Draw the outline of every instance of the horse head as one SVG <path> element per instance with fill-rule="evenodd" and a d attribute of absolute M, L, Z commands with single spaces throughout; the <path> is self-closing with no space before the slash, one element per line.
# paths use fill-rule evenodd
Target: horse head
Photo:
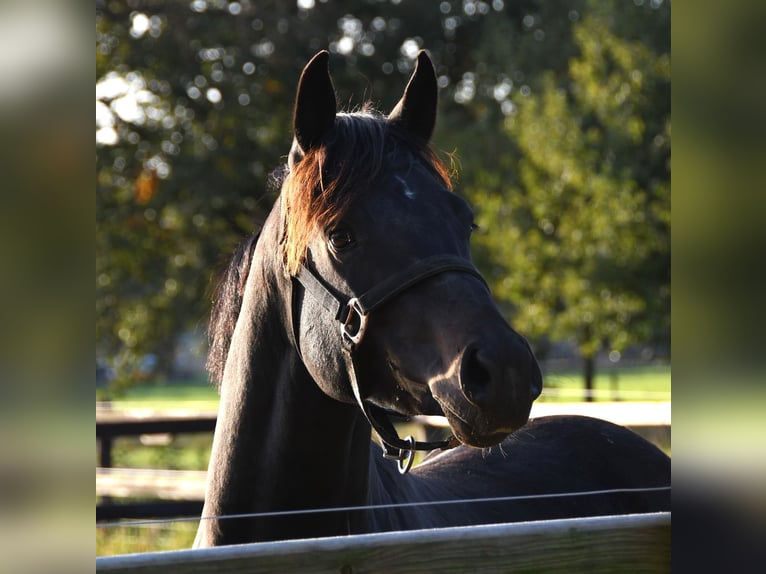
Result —
<path fill-rule="evenodd" d="M 333 86 L 328 71 L 328 52 L 320 52 L 306 66 L 299 81 L 294 118 L 294 139 L 281 198 L 281 247 L 285 273 L 292 285 L 287 320 L 292 341 L 310 375 L 326 394 L 342 402 L 358 403 L 385 443 L 396 443 L 387 413 L 445 415 L 457 440 L 469 446 L 492 447 L 527 422 L 532 402 L 540 394 L 542 383 L 539 367 L 527 341 L 510 327 L 493 300 L 489 288 L 471 262 L 469 240 L 475 223 L 468 203 L 452 191 L 447 170 L 428 145 L 436 119 L 437 84 L 433 66 L 425 51 L 419 54 L 416 67 L 399 103 L 388 116 L 365 110 L 349 114 L 337 113 Z"/>

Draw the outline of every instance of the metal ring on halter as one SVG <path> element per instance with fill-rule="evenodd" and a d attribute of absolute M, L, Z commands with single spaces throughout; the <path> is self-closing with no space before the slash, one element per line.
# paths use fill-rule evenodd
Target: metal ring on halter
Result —
<path fill-rule="evenodd" d="M 341 336 L 343 341 L 350 349 L 354 349 L 358 345 L 365 333 L 367 325 L 367 316 L 362 309 L 358 298 L 353 298 L 347 302 L 347 313 L 345 319 L 340 325 Z"/>
<path fill-rule="evenodd" d="M 403 475 L 407 473 L 412 466 L 414 460 L 415 446 L 415 440 L 413 436 L 409 435 L 404 440 L 409 443 L 410 447 L 409 449 L 401 449 L 398 459 L 398 471 Z"/>

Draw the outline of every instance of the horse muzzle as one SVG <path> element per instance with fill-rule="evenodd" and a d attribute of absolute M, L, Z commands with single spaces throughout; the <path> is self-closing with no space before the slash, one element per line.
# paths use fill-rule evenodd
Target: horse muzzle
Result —
<path fill-rule="evenodd" d="M 449 370 L 450 376 L 436 378 L 429 381 L 429 387 L 433 396 L 441 407 L 456 437 L 464 444 L 482 448 L 496 445 L 514 431 L 526 424 L 533 400 L 539 396 L 543 384 L 538 364 L 525 340 L 514 333 L 511 340 L 505 339 L 504 344 L 491 341 L 480 341 L 467 345 L 457 360 L 458 364 Z"/>

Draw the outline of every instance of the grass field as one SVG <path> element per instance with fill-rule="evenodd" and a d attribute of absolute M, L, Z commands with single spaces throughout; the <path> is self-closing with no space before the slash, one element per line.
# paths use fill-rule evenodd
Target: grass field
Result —
<path fill-rule="evenodd" d="M 183 522 L 178 521 L 155 524 L 147 524 L 138 526 L 96 527 L 96 556 L 112 556 L 112 555 L 185 549 L 191 548 L 199 522 L 195 521 Z"/>
<path fill-rule="evenodd" d="M 671 397 L 671 366 L 663 364 L 635 367 L 602 369 L 596 372 L 594 383 L 594 400 L 616 400 L 669 401 Z M 574 401 L 583 400 L 583 381 L 581 373 L 569 372 L 551 372 L 544 375 L 544 387 L 542 396 L 538 400 Z"/>
<path fill-rule="evenodd" d="M 117 395 L 113 396 L 104 389 L 96 389 L 96 401 L 110 401 L 114 408 L 196 408 L 202 410 L 217 409 L 219 396 L 214 386 L 203 379 L 193 379 L 188 381 L 165 381 L 137 384 L 122 391 Z"/>
<path fill-rule="evenodd" d="M 604 369 L 596 373 L 594 388 L 595 400 L 657 400 L 666 401 L 670 400 L 671 386 L 671 369 L 669 365 L 653 365 L 609 370 Z M 202 379 L 188 382 L 169 382 L 137 385 L 128 389 L 112 401 L 114 408 L 139 408 L 158 409 L 178 407 L 205 410 L 216 409 L 218 404 L 218 395 L 215 388 Z M 567 371 L 546 373 L 544 377 L 544 389 L 540 401 L 577 401 L 583 398 L 583 388 L 582 375 L 576 372 Z M 97 390 L 96 400 L 101 400 L 105 398 L 103 391 Z"/>

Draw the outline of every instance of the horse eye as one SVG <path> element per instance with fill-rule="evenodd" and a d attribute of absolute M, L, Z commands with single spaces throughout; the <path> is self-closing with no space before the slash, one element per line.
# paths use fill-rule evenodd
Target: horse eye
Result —
<path fill-rule="evenodd" d="M 480 226 L 474 222 L 472 222 L 470 227 L 470 231 L 473 232 L 481 228 L 480 227 Z"/>
<path fill-rule="evenodd" d="M 329 242 L 332 248 L 337 251 L 341 251 L 348 248 L 354 244 L 355 240 L 353 234 L 350 229 L 342 227 L 331 231 L 329 234 Z"/>

